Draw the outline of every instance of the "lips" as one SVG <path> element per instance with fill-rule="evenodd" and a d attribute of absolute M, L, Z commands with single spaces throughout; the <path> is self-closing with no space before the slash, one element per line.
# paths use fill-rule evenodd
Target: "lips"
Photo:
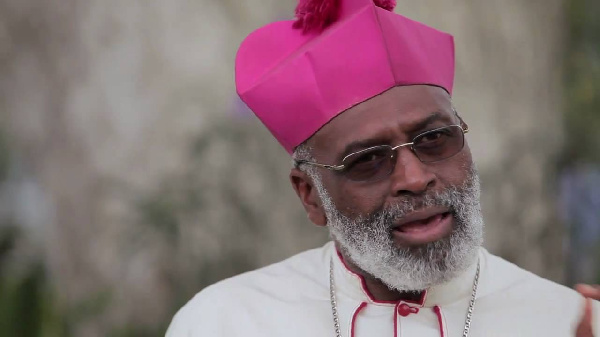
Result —
<path fill-rule="evenodd" d="M 453 217 L 450 211 L 446 208 L 428 208 L 428 209 L 417 211 L 409 214 L 396 223 L 393 229 L 392 233 L 398 244 L 408 246 L 421 245 L 437 241 L 449 235 L 453 226 Z"/>

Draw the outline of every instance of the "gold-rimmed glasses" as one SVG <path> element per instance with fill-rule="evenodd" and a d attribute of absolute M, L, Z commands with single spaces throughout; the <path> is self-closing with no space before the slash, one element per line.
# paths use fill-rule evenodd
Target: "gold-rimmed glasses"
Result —
<path fill-rule="evenodd" d="M 451 158 L 460 152 L 464 147 L 464 134 L 468 132 L 468 128 L 464 128 L 459 125 L 449 125 L 424 132 L 413 138 L 412 142 L 401 144 L 396 146 L 384 145 L 373 146 L 347 155 L 343 158 L 340 165 L 331 165 L 303 160 L 296 160 L 296 166 L 306 164 L 315 166 L 338 172 L 342 174 L 351 181 L 370 182 L 381 180 L 389 176 L 394 169 L 396 162 L 397 150 L 403 147 L 408 147 L 422 163 L 432 163 Z"/>

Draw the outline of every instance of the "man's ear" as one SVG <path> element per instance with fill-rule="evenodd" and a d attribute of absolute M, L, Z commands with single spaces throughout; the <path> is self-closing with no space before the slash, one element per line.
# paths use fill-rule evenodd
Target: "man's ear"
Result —
<path fill-rule="evenodd" d="M 296 193 L 300 199 L 307 213 L 309 220 L 318 226 L 327 226 L 327 219 L 320 198 L 311 178 L 305 173 L 296 168 L 292 168 L 289 176 L 293 187 Z"/>

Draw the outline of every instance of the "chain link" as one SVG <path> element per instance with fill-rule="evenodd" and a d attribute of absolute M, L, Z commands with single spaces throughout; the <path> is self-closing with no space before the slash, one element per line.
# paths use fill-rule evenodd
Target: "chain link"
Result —
<path fill-rule="evenodd" d="M 476 298 L 478 284 L 480 271 L 480 264 L 478 261 L 477 269 L 474 280 L 473 285 L 472 295 L 470 301 L 466 317 L 464 330 L 463 333 L 463 337 L 468 337 L 469 332 L 471 325 L 472 315 L 474 310 L 474 306 Z"/>
<path fill-rule="evenodd" d="M 334 278 L 334 268 L 333 257 L 330 261 L 329 280 L 330 278 L 330 298 L 332 310 L 334 327 L 336 337 L 341 337 L 341 331 L 340 327 L 337 307 L 337 303 L 335 291 Z M 463 332 L 463 337 L 468 337 L 472 319 L 476 297 L 480 271 L 480 264 L 478 260 L 478 263 L 476 273 L 474 279 L 471 297 L 469 305 L 466 316 L 465 324 Z"/>
<path fill-rule="evenodd" d="M 336 337 L 341 337 L 341 333 L 337 309 L 337 303 L 335 294 L 335 290 L 333 272 L 334 267 L 333 260 L 334 259 L 330 259 L 330 297 L 332 309 L 334 325 L 335 333 L 336 333 Z"/>

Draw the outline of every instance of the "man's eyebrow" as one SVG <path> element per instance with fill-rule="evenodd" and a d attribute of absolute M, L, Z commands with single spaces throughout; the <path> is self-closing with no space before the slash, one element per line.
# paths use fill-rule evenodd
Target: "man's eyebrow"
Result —
<path fill-rule="evenodd" d="M 424 119 L 423 120 L 412 123 L 406 128 L 408 134 L 409 133 L 419 131 L 424 129 L 431 124 L 436 121 L 444 119 L 444 114 L 440 111 L 434 111 L 434 112 Z"/>
<path fill-rule="evenodd" d="M 354 141 L 346 145 L 343 150 L 339 156 L 338 160 L 340 160 L 344 157 L 354 152 L 370 147 L 385 144 L 385 139 L 378 137 L 373 137 L 375 138 L 370 138 L 359 140 Z M 423 129 L 434 122 L 445 118 L 441 111 L 435 111 L 424 119 L 410 124 L 407 128 L 407 133 L 412 133 Z"/>

